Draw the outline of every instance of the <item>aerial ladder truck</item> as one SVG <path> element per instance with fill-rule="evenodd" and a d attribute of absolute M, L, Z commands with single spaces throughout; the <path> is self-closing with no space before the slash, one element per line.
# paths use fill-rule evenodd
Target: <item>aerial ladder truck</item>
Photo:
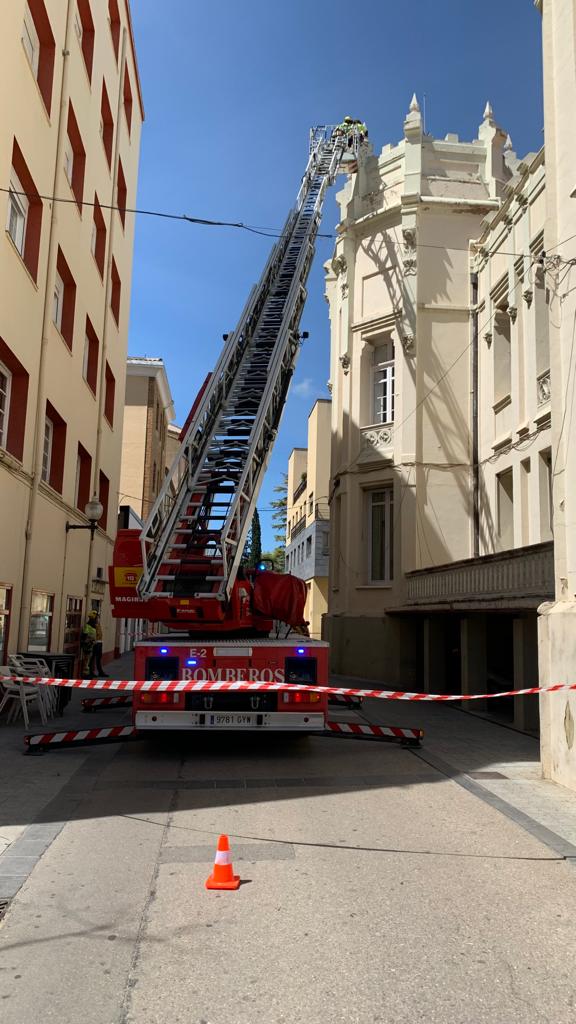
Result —
<path fill-rule="evenodd" d="M 306 596 L 305 582 L 287 574 L 244 570 L 241 563 L 258 495 L 273 447 L 301 343 L 299 327 L 326 192 L 340 170 L 354 169 L 361 140 L 334 126 L 311 128 L 308 162 L 296 200 L 256 286 L 252 289 L 235 330 L 227 336 L 217 365 L 200 390 L 181 434 L 181 445 L 142 530 L 119 530 L 109 577 L 113 616 L 143 619 L 163 624 L 169 632 L 138 642 L 135 651 L 135 678 L 290 683 L 290 688 L 255 693 L 225 690 L 170 692 L 134 692 L 133 715 L 136 729 L 233 729 L 313 731 L 325 727 L 326 696 L 293 687 L 328 684 L 328 644 L 308 636 L 303 616 Z M 286 624 L 285 637 L 278 637 L 278 623 Z"/>

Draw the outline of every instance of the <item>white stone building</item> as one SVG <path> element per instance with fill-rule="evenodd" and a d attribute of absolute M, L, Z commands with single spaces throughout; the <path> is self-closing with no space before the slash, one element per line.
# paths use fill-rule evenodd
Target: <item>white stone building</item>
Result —
<path fill-rule="evenodd" d="M 488 104 L 476 139 L 463 143 L 453 134 L 440 141 L 425 134 L 416 97 L 404 123 L 404 138 L 375 156 L 366 154 L 338 197 L 342 214 L 334 258 L 326 267 L 332 333 L 331 358 L 332 414 L 331 570 L 327 634 L 332 643 L 333 669 L 399 687 L 458 692 L 493 692 L 535 676 L 536 608 L 552 594 L 552 549 L 546 508 L 550 443 L 549 410 L 539 399 L 536 368 L 547 370 L 537 344 L 537 318 L 544 314 L 538 269 L 544 222 L 543 153 L 519 162 Z M 497 709 L 528 728 L 536 727 L 534 705 L 518 702 L 512 709 L 498 703 Z M 518 500 L 509 492 L 510 473 Z M 522 294 L 532 288 L 532 302 Z"/>
<path fill-rule="evenodd" d="M 543 16 L 545 136 L 547 159 L 547 211 L 544 246 L 547 254 L 545 263 L 546 279 L 550 297 L 550 319 L 552 454 L 555 600 L 540 609 L 540 670 L 542 684 L 576 683 L 576 361 L 575 357 L 576 303 L 576 144 L 573 127 L 576 104 L 576 6 L 573 0 L 535 0 Z M 541 697 L 541 736 L 543 770 L 546 776 L 576 790 L 576 745 L 575 738 L 576 696 L 575 692 Z"/>

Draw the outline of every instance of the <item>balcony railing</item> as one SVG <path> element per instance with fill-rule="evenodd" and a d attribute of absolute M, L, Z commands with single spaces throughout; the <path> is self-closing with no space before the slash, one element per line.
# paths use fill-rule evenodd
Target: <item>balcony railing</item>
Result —
<path fill-rule="evenodd" d="M 293 526 L 290 531 L 290 540 L 296 536 L 303 531 L 306 525 L 307 517 L 305 514 Z"/>
<path fill-rule="evenodd" d="M 307 484 L 307 477 L 308 476 L 304 475 L 300 482 L 294 490 L 293 495 L 293 503 L 302 495 L 306 488 Z"/>
<path fill-rule="evenodd" d="M 310 525 L 314 522 L 329 522 L 330 514 L 329 506 L 327 502 L 316 502 L 312 511 L 309 510 L 307 514 L 303 514 L 297 522 L 289 530 L 289 542 L 304 530 L 310 519 Z"/>
<path fill-rule="evenodd" d="M 414 606 L 459 606 L 474 607 L 488 602 L 495 606 L 535 606 L 542 601 L 553 598 L 555 584 L 553 542 L 548 542 L 473 559 L 463 560 L 452 564 L 406 573 L 407 604 Z"/>

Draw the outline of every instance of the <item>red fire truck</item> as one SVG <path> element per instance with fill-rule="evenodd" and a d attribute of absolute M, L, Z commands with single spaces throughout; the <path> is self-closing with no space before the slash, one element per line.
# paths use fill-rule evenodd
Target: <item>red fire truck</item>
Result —
<path fill-rule="evenodd" d="M 356 160 L 360 139 L 348 148 L 347 139 L 331 125 L 311 129 L 308 161 L 296 202 L 271 253 L 258 284 L 252 289 L 235 331 L 227 335 L 217 366 L 204 383 L 182 431 L 180 448 L 142 531 L 120 530 L 109 575 L 113 614 L 163 623 L 169 632 L 137 644 L 134 670 L 137 679 L 188 680 L 198 683 L 198 689 L 179 691 L 138 690 L 134 694 L 134 724 L 139 731 L 158 729 L 270 729 L 314 731 L 325 726 L 326 696 L 297 689 L 282 689 L 282 685 L 328 685 L 328 644 L 309 638 L 304 620 L 306 584 L 289 574 L 243 570 L 242 557 L 260 488 L 278 429 L 301 341 L 299 326 L 326 190 L 344 163 Z M 245 691 L 233 689 L 234 682 L 268 683 L 280 688 Z"/>

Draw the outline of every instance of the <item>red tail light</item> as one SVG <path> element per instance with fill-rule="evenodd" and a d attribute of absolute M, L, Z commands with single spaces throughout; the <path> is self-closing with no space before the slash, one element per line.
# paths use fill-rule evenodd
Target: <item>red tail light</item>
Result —
<path fill-rule="evenodd" d="M 313 692 L 303 691 L 287 691 L 283 693 L 283 703 L 302 703 L 309 704 L 318 703 L 321 699 L 321 694 Z"/>
<path fill-rule="evenodd" d="M 173 692 L 140 692 L 138 696 L 139 703 L 149 705 L 166 705 L 179 703 L 181 694 Z"/>

